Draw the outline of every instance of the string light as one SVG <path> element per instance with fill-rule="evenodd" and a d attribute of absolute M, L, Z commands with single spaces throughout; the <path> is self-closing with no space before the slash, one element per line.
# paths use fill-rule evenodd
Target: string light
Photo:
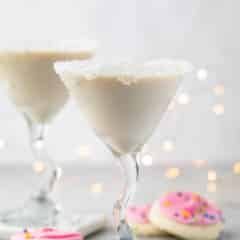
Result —
<path fill-rule="evenodd" d="M 45 168 L 45 164 L 44 163 L 40 161 L 36 161 L 33 165 L 33 168 L 35 172 L 40 174 L 40 173 L 44 172 Z"/>
<path fill-rule="evenodd" d="M 90 189 L 92 193 L 101 193 L 103 190 L 103 185 L 100 183 L 96 183 L 92 184 Z"/>
<path fill-rule="evenodd" d="M 207 191 L 211 193 L 213 193 L 217 191 L 217 186 L 215 182 L 208 182 L 207 187 Z"/>
<path fill-rule="evenodd" d="M 201 68 L 203 69 L 199 69 L 197 72 L 197 78 L 200 80 L 206 80 L 208 76 L 208 72 L 207 69 Z"/>
<path fill-rule="evenodd" d="M 224 95 L 225 89 L 223 85 L 221 84 L 216 85 L 213 89 L 213 90 L 215 94 L 215 95 L 220 96 Z"/>
<path fill-rule="evenodd" d="M 2 139 L 0 139 L 0 149 L 4 149 L 6 145 L 6 142 Z"/>
<path fill-rule="evenodd" d="M 178 168 L 172 167 L 174 168 L 168 168 L 165 173 L 165 176 L 170 179 L 174 179 L 178 177 L 180 174 L 180 169 Z"/>
<path fill-rule="evenodd" d="M 214 104 L 212 111 L 213 109 L 213 112 L 217 115 L 223 115 L 224 113 L 224 105 L 222 104 L 216 104 L 215 106 Z"/>
<path fill-rule="evenodd" d="M 80 145 L 76 150 L 76 154 L 80 157 L 86 158 L 91 156 L 91 150 L 89 146 L 87 145 Z"/>
<path fill-rule="evenodd" d="M 153 163 L 153 159 L 151 155 L 144 155 L 141 159 L 142 164 L 145 166 L 151 166 Z"/>
<path fill-rule="evenodd" d="M 217 175 L 216 171 L 212 170 L 209 170 L 208 173 L 208 181 L 213 181 L 213 182 L 217 180 Z"/>
<path fill-rule="evenodd" d="M 174 149 L 174 143 L 170 140 L 165 140 L 162 144 L 162 149 L 167 152 L 172 152 Z"/>
<path fill-rule="evenodd" d="M 234 164 L 233 167 L 233 171 L 236 175 L 240 175 L 240 162 L 238 162 Z"/>
<path fill-rule="evenodd" d="M 179 104 L 184 105 L 188 104 L 190 102 L 190 98 L 188 94 L 186 93 L 181 93 L 178 97 L 177 99 Z"/>

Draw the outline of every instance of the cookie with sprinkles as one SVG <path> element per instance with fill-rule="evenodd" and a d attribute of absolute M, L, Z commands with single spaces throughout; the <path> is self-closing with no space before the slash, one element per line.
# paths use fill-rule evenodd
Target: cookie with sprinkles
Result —
<path fill-rule="evenodd" d="M 166 233 L 160 229 L 160 228 L 153 225 L 149 220 L 149 213 L 151 209 L 151 204 L 144 204 L 146 205 L 138 206 L 132 206 L 127 208 L 126 215 L 126 219 L 134 234 L 138 235 L 139 236 L 159 236 L 166 235 Z"/>
<path fill-rule="evenodd" d="M 189 240 L 212 240 L 217 239 L 223 229 L 223 221 L 222 212 L 213 204 L 208 201 L 198 194 L 190 192 L 172 192 L 165 195 L 161 198 L 155 201 L 149 214 L 149 219 L 154 225 L 158 226 L 163 230 L 173 235 Z"/>
<path fill-rule="evenodd" d="M 41 228 L 43 229 L 33 230 L 25 229 L 21 232 L 14 234 L 11 238 L 11 240 L 54 240 L 83 240 L 83 236 L 80 233 L 76 232 L 62 231 L 64 230 L 49 228 Z"/>

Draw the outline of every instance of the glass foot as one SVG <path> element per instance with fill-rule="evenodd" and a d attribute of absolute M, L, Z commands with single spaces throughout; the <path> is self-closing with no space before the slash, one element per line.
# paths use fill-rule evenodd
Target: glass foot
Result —
<path fill-rule="evenodd" d="M 8 211 L 0 214 L 0 222 L 11 226 L 15 226 L 25 228 L 30 228 L 28 227 L 35 228 L 41 227 L 54 226 L 58 224 L 59 218 L 58 220 L 60 210 L 59 206 L 52 200 L 48 198 L 34 197 L 27 201 L 23 207 L 18 209 Z"/>
<path fill-rule="evenodd" d="M 129 226 L 126 222 L 127 221 L 121 221 L 117 229 L 117 230 L 119 236 L 119 240 L 133 240 L 134 238 L 131 230 Z"/>

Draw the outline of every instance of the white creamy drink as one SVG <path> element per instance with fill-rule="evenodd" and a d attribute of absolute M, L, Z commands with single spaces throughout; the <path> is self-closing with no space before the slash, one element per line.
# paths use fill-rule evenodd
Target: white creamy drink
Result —
<path fill-rule="evenodd" d="M 181 77 L 189 66 L 186 62 L 161 62 L 148 65 L 144 64 L 123 64 L 108 66 L 107 67 L 99 65 L 95 66 L 84 66 L 77 62 L 68 63 L 58 63 L 55 65 L 56 71 L 60 74 L 62 79 L 80 108 L 79 109 L 95 131 L 113 151 L 119 154 L 126 154 L 134 151 L 146 142 L 158 124 L 171 99 L 175 94 Z"/>
<path fill-rule="evenodd" d="M 89 49 L 72 51 L 72 50 L 43 49 L 25 50 L 17 49 L 15 50 L 0 50 L 0 75 L 1 81 L 5 83 L 11 101 L 16 105 L 17 109 L 25 114 L 33 121 L 43 123 L 50 121 L 64 105 L 69 97 L 66 89 L 53 69 L 53 62 L 60 60 L 87 59 L 93 55 L 93 51 Z"/>

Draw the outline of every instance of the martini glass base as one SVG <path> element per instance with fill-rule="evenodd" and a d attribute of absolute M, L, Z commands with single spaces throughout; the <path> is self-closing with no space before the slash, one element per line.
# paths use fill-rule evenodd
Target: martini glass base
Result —
<path fill-rule="evenodd" d="M 119 236 L 118 237 L 119 240 L 133 240 L 134 238 L 131 230 L 129 226 L 125 221 L 121 221 L 118 227 L 117 231 Z"/>
<path fill-rule="evenodd" d="M 18 227 L 27 228 L 52 227 L 57 225 L 58 224 L 60 215 L 59 216 L 60 211 L 60 207 L 51 199 L 44 197 L 46 198 L 37 197 L 33 197 L 25 203 L 25 205 L 21 208 L 13 210 L 10 210 L 6 212 L 0 214 L 0 222 L 9 226 L 14 226 Z"/>

